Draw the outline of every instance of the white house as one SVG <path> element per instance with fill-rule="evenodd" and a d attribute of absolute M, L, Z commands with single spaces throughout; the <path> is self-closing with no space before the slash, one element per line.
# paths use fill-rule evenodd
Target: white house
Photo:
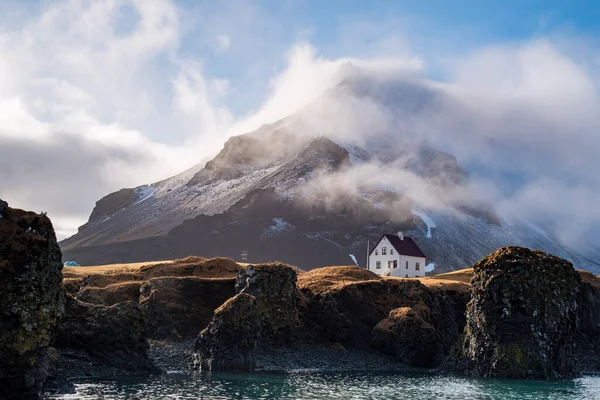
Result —
<path fill-rule="evenodd" d="M 411 278 L 425 276 L 426 256 L 412 238 L 404 236 L 401 231 L 396 235 L 383 235 L 374 247 L 370 250 L 368 260 L 368 269 L 378 275 Z"/>

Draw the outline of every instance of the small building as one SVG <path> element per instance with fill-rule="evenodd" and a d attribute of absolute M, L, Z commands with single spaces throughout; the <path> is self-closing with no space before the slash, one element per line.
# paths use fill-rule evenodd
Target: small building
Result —
<path fill-rule="evenodd" d="M 384 276 L 391 276 L 407 278 L 425 277 L 426 256 L 412 238 L 404 236 L 402 232 L 398 232 L 398 235 L 391 235 L 387 234 L 382 236 L 374 247 L 370 250 L 368 258 L 368 269 L 376 274 Z"/>

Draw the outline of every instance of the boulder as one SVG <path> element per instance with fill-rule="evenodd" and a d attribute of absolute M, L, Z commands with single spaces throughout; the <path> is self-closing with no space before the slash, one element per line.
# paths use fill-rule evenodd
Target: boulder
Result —
<path fill-rule="evenodd" d="M 298 295 L 296 287 L 296 273 L 291 267 L 281 264 L 266 264 L 264 265 L 251 265 L 240 271 L 236 283 L 238 294 L 224 303 L 215 313 L 207 328 L 202 331 L 195 342 L 194 364 L 196 368 L 212 371 L 250 371 L 254 368 L 256 348 L 262 346 L 277 346 L 294 340 L 298 336 L 299 317 L 296 303 Z"/>
<path fill-rule="evenodd" d="M 235 295 L 235 279 L 210 279 L 195 277 L 164 277 L 150 279 L 141 286 L 140 304 L 147 317 L 148 336 L 153 339 L 173 339 L 194 338 L 208 325 L 216 310 L 220 306 L 228 299 Z"/>
<path fill-rule="evenodd" d="M 464 337 L 454 361 L 458 371 L 477 376 L 524 379 L 543 379 L 569 377 L 577 375 L 574 340 L 578 331 L 581 281 L 580 276 L 569 262 L 548 254 L 519 247 L 503 247 L 474 264 L 470 302 L 467 307 Z"/>
<path fill-rule="evenodd" d="M 436 367 L 442 361 L 443 351 L 443 345 L 440 336 L 434 327 L 428 323 L 413 309 L 409 307 L 403 307 L 392 310 L 388 317 L 379 322 L 373 329 L 372 336 L 372 345 L 384 353 L 398 358 L 402 363 L 414 367 L 427 368 Z"/>
<path fill-rule="evenodd" d="M 227 301 L 216 311 L 208 327 L 201 332 L 195 343 L 194 368 L 209 371 L 253 371 L 255 362 L 255 351 L 262 327 L 262 316 L 255 297 L 244 293 L 240 293 Z"/>
<path fill-rule="evenodd" d="M 39 398 L 41 389 L 47 376 L 48 360 L 48 349 L 57 321 L 63 310 L 62 283 L 62 257 L 51 222 L 46 216 L 9 207 L 5 201 L 0 200 L 0 399 L 32 399 Z"/>

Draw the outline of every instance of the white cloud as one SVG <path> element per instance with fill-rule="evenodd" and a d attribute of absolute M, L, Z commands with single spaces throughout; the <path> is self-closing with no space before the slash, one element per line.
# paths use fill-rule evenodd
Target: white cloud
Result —
<path fill-rule="evenodd" d="M 223 97 L 227 90 L 226 80 L 211 80 L 211 90 L 206 91 L 200 71 L 187 66 L 194 63 L 178 58 L 179 34 L 179 10 L 169 1 L 103 1 L 86 2 L 67 0 L 45 3 L 39 15 L 35 14 L 9 30 L 0 31 L 0 144 L 3 153 L 0 159 L 2 196 L 15 206 L 48 211 L 54 220 L 58 232 L 72 232 L 74 221 L 80 221 L 88 215 L 96 200 L 112 191 L 168 177 L 202 160 L 206 153 L 194 147 L 200 137 L 226 129 L 231 116 L 223 106 L 213 106 L 209 97 Z M 196 124 L 178 123 L 192 114 Z M 171 96 L 181 108 L 171 111 Z M 166 127 L 174 129 L 170 138 L 166 134 Z M 171 83 L 172 73 L 179 77 Z M 123 13 L 133 15 L 124 20 Z"/>

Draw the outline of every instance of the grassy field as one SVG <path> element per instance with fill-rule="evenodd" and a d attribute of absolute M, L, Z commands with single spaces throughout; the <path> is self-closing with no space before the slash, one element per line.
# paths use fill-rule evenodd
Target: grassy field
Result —
<path fill-rule="evenodd" d="M 135 263 L 112 264 L 97 266 L 67 267 L 63 267 L 63 276 L 73 278 L 91 274 L 114 274 L 138 271 L 141 267 L 145 266 L 168 263 L 172 263 L 172 259 L 167 261 L 155 261 Z"/>

